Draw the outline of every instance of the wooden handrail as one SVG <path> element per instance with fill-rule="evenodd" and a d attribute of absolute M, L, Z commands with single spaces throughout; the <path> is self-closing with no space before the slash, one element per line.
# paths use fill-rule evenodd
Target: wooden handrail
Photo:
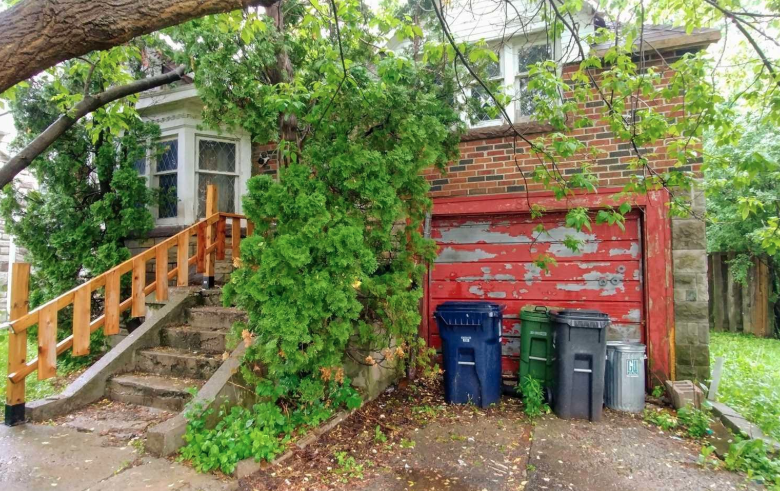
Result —
<path fill-rule="evenodd" d="M 121 263 L 113 268 L 36 308 L 28 312 L 30 264 L 24 263 L 13 263 L 10 289 L 11 307 L 8 325 L 10 330 L 9 341 L 8 380 L 6 403 L 6 424 L 14 424 L 24 419 L 25 378 L 37 370 L 40 381 L 56 375 L 56 357 L 72 348 L 74 356 L 88 355 L 90 334 L 103 327 L 106 336 L 118 334 L 120 314 L 130 308 L 132 317 L 145 317 L 145 297 L 154 291 L 158 300 L 163 301 L 168 298 L 169 282 L 175 279 L 177 286 L 187 286 L 189 282 L 189 267 L 195 265 L 199 273 L 203 273 L 208 285 L 213 285 L 215 261 L 224 259 L 226 249 L 231 249 L 234 258 L 240 257 L 241 223 L 247 217 L 234 213 L 217 212 L 217 188 L 210 184 L 207 188 L 206 217 L 162 242 Z M 73 305 L 73 334 L 56 343 L 57 320 L 59 311 Z M 27 362 L 27 329 L 38 324 L 38 357 Z M 104 313 L 91 320 L 92 292 L 104 287 Z M 129 298 L 121 300 L 121 276 L 132 272 L 132 293 Z M 155 280 L 146 285 L 146 263 L 155 260 Z M 176 267 L 168 269 L 169 249 L 176 247 Z M 196 255 L 190 256 L 190 239 L 194 234 L 197 238 Z M 226 219 L 231 219 L 231 242 L 226 242 Z M 253 224 L 247 220 L 247 236 L 253 232 Z"/>

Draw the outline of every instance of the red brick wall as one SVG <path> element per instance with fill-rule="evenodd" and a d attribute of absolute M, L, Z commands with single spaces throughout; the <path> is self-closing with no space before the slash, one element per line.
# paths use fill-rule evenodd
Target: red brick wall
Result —
<path fill-rule="evenodd" d="M 460 160 L 449 165 L 444 173 L 431 168 L 424 173 L 431 184 L 431 196 L 440 197 L 508 193 L 543 190 L 544 184 L 532 182 L 532 173 L 540 163 L 539 157 L 528 150 L 530 145 L 512 136 L 468 141 L 468 135 L 460 145 Z M 590 148 L 599 148 L 600 154 L 594 158 L 583 154 L 559 163 L 559 170 L 566 177 L 578 172 L 584 161 L 592 164 L 591 171 L 597 175 L 601 186 L 618 186 L 628 183 L 632 175 L 643 174 L 643 169 L 630 169 L 628 163 L 637 157 L 629 143 L 618 139 L 612 133 L 606 121 L 599 119 L 592 128 L 574 130 L 570 133 L 576 136 Z M 676 160 L 668 157 L 666 145 L 639 149 L 649 158 L 651 168 L 662 171 L 674 165 Z M 667 85 L 673 73 L 667 66 L 683 52 L 670 53 L 664 62 L 657 56 L 648 60 L 648 66 L 655 66 L 657 71 L 662 74 L 660 85 Z M 645 102 L 671 118 L 680 117 L 684 113 L 677 106 L 679 101 L 650 100 Z M 594 96 L 590 102 L 581 104 L 587 115 L 598 118 L 604 108 L 604 103 L 594 91 Z M 699 173 L 701 165 L 700 160 L 677 169 Z M 538 132 L 539 123 L 529 127 L 537 133 L 526 134 L 531 141 L 545 134 Z M 576 70 L 576 65 L 564 67 L 564 80 Z"/>

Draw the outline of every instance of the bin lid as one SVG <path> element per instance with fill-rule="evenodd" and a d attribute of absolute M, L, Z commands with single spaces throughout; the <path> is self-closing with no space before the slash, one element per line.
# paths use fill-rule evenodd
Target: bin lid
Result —
<path fill-rule="evenodd" d="M 520 319 L 523 320 L 538 322 L 549 322 L 550 318 L 550 311 L 547 307 L 541 306 L 528 307 L 524 308 L 520 311 Z"/>
<path fill-rule="evenodd" d="M 463 313 L 467 312 L 484 313 L 490 313 L 497 314 L 502 312 L 505 308 L 505 306 L 493 302 L 475 301 L 448 301 L 439 305 L 436 309 L 437 312 L 454 312 Z"/>
<path fill-rule="evenodd" d="M 567 324 L 573 327 L 594 328 L 601 329 L 606 328 L 609 324 L 609 315 L 598 310 L 576 309 L 565 309 L 551 313 L 551 318 L 553 322 Z"/>
<path fill-rule="evenodd" d="M 635 352 L 644 353 L 646 348 L 644 344 L 637 342 L 626 342 L 618 345 L 614 347 L 617 351 L 626 352 Z"/>

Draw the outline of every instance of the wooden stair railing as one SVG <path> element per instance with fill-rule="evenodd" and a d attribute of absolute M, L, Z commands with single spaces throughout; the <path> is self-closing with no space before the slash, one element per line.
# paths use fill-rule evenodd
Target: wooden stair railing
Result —
<path fill-rule="evenodd" d="M 146 313 L 146 296 L 154 292 L 158 301 L 168 300 L 169 282 L 176 278 L 176 286 L 189 286 L 189 268 L 195 264 L 196 271 L 204 275 L 204 286 L 214 287 L 215 260 L 225 260 L 225 249 L 231 249 L 234 260 L 240 257 L 241 221 L 246 220 L 247 235 L 251 235 L 254 227 L 242 214 L 217 212 L 217 188 L 211 184 L 207 187 L 206 218 L 85 283 L 28 312 L 30 263 L 12 263 L 10 292 L 11 306 L 9 318 L 9 348 L 5 424 L 11 426 L 25 421 L 25 378 L 37 370 L 39 381 L 56 376 L 56 357 L 71 348 L 75 357 L 89 354 L 90 334 L 102 328 L 106 336 L 118 334 L 120 329 L 120 314 L 129 308 L 131 317 L 143 317 Z M 58 343 L 56 339 L 59 311 L 73 305 L 73 333 Z M 27 329 L 38 324 L 38 356 L 27 362 Z M 92 292 L 104 287 L 104 313 L 93 320 L 91 314 Z M 121 299 L 121 276 L 132 272 L 132 293 L 129 298 Z M 155 280 L 146 284 L 146 263 L 155 260 Z M 176 247 L 176 268 L 168 269 L 169 250 Z M 189 247 L 192 234 L 197 237 L 196 255 L 190 256 Z M 231 219 L 231 242 L 226 244 L 226 220 Z"/>

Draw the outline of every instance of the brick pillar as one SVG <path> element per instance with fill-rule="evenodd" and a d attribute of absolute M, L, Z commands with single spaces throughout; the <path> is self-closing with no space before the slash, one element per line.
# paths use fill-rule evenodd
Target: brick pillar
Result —
<path fill-rule="evenodd" d="M 707 260 L 706 247 L 705 224 L 701 219 L 692 216 L 685 218 L 672 218 L 672 243 L 674 290 L 675 332 L 675 359 L 677 380 L 691 379 L 697 381 L 706 381 L 710 375 Z M 692 196 L 694 213 L 698 216 L 702 216 L 705 209 L 703 191 L 695 191 Z"/>

